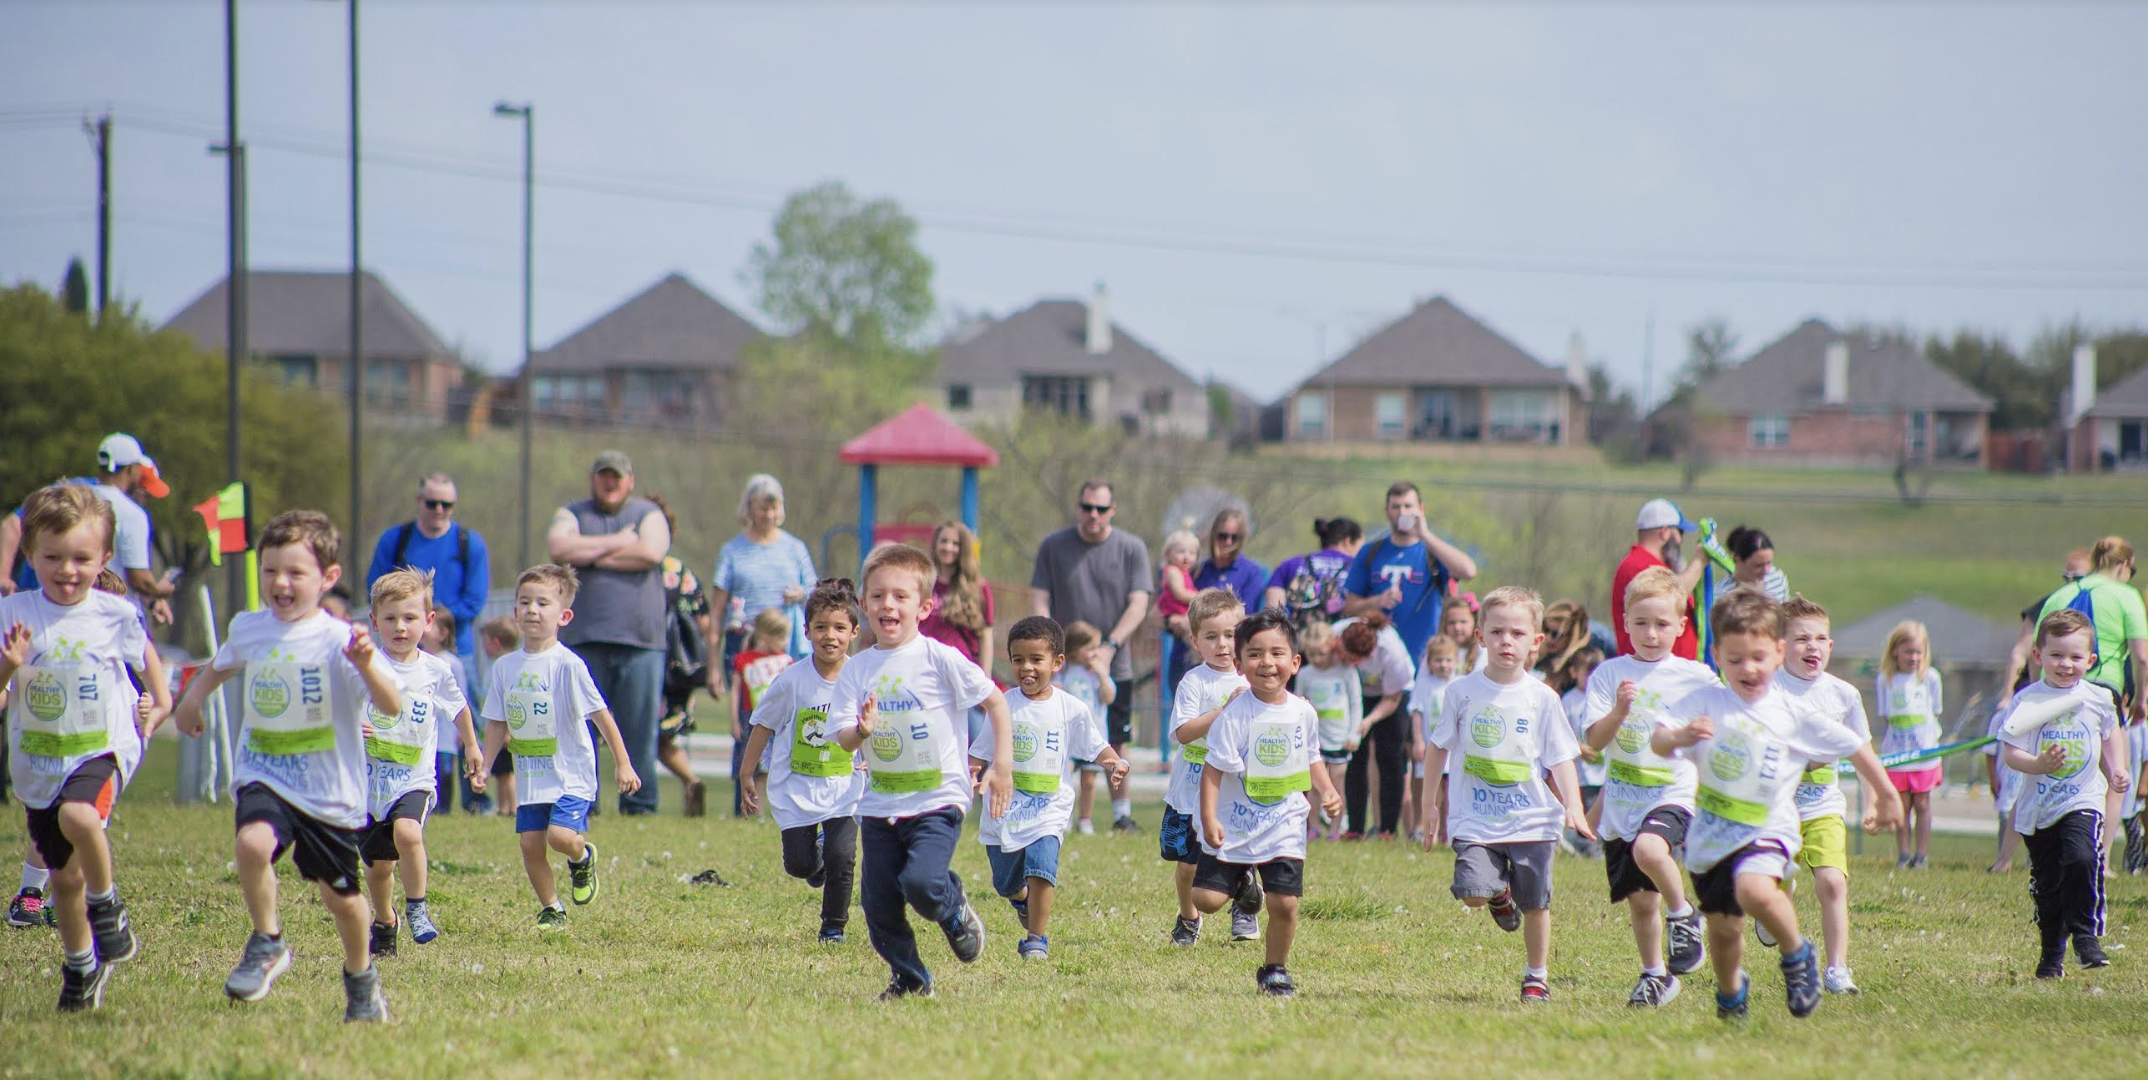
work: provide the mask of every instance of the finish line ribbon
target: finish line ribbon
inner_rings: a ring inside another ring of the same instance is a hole
[[[1879,762],[1884,769],[1898,769],[1961,752],[1977,749],[1995,741],[1994,737],[1987,736],[1948,744],[1921,751],[1903,751],[1880,756]]]

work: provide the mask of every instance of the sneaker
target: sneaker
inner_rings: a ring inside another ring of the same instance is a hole
[[[1111,827],[1114,834],[1134,834],[1140,831],[1137,822],[1129,815],[1116,817]]]
[[[1777,940],[1757,917],[1751,920],[1753,933],[1756,941],[1764,948],[1774,948],[1777,944]]]
[[[961,910],[942,926],[950,947],[957,959],[964,963],[973,963],[983,952],[985,940],[985,926],[971,904],[965,901]]]
[[[366,971],[355,974],[345,973],[343,979],[346,998],[345,1022],[386,1022],[389,1018],[387,1006],[379,987],[379,974],[377,966],[369,965]]]
[[[707,782],[698,779],[684,786],[684,817],[706,817],[706,800]]]
[[[1249,941],[1258,941],[1261,937],[1261,931],[1257,916],[1233,909],[1230,917],[1231,925],[1230,940],[1234,942]]]
[[[1699,969],[1706,961],[1705,938],[1702,916],[1695,910],[1680,918],[1666,919],[1666,941],[1668,945],[1667,968],[1673,975],[1684,975]]]
[[[391,956],[395,954],[397,946],[398,928],[397,924],[374,921],[370,926],[369,947],[368,951],[370,956]]]
[[[824,927],[818,934],[818,943],[826,945],[840,945],[846,942],[845,930],[838,928],[832,928]]]
[[[41,889],[34,887],[25,887],[15,896],[8,909],[6,920],[11,927],[30,928],[48,924],[52,913]]]
[[[1041,935],[1032,934],[1025,937],[1018,945],[1018,956],[1025,960],[1037,960],[1048,959],[1048,937]]]
[[[1343,841],[1357,841],[1364,839],[1364,834],[1354,830],[1346,830],[1340,834],[1339,839]]]
[[[1076,830],[1080,835],[1094,835],[1096,830],[1092,821],[1088,819],[1083,819],[1077,823]]]
[[[1627,1004],[1632,1007],[1660,1007],[1668,1004],[1680,994],[1683,985],[1676,975],[1655,975],[1643,972],[1629,996]]]
[[[406,911],[406,918],[409,925],[413,941],[419,945],[427,944],[439,936],[439,930],[430,917],[428,908],[421,905]]]
[[[1836,995],[1856,995],[1861,992],[1854,982],[1849,967],[1827,967],[1823,973],[1823,989],[1826,993]]]
[[[2095,936],[2087,934],[2076,934],[2073,939],[2074,949],[2082,969],[2098,969],[2110,966],[2111,961],[2101,948],[2100,943]]]
[[[281,940],[256,932],[247,939],[241,961],[225,982],[225,993],[234,1000],[256,1002],[266,997],[276,979],[290,967],[291,951]]]
[[[1928,857],[1924,854],[1918,854],[1911,857],[1907,866],[1908,869],[1917,870],[1928,869]]]
[[[1780,963],[1785,985],[1787,1005],[1792,1017],[1807,1018],[1817,1009],[1822,999],[1822,987],[1817,953],[1810,939],[1803,939],[1797,952],[1783,958]]]
[[[1261,992],[1273,997],[1284,998],[1294,997],[1295,991],[1294,983],[1284,965],[1271,964],[1260,967],[1256,976],[1257,984]]]
[[[1740,987],[1734,995],[1725,995],[1719,990],[1716,994],[1717,1019],[1743,1021],[1748,1017],[1749,1007],[1750,976],[1740,972]]]
[[[1182,947],[1190,947],[1197,943],[1201,930],[1201,920],[1178,917],[1170,936],[1171,944]]]
[[[62,965],[63,982],[57,1009],[62,1012],[86,1011],[101,1008],[104,992],[112,972],[111,964],[99,962],[86,972]]]
[[[585,842],[585,851],[582,861],[568,863],[571,882],[570,897],[577,906],[586,905],[597,896],[599,885],[596,872],[597,850],[592,843]]]
[[[2064,977],[2064,952],[2062,947],[2059,951],[2047,951],[2043,953],[2035,972],[2035,977],[2040,980],[2056,980]]]
[[[1912,856],[1907,854],[1898,854],[1896,865],[1897,870],[1904,870],[1909,868],[1912,860]]]
[[[1513,901],[1511,887],[1492,899],[1487,906],[1495,923],[1502,931],[1513,932],[1520,928],[1522,920],[1521,914]]]
[[[1545,979],[1535,976],[1525,975],[1521,985],[1520,1000],[1523,1004],[1543,1004],[1551,1001],[1551,993]]]
[[[887,988],[878,997],[878,1001],[891,1002],[907,997],[933,997],[933,989],[929,983],[913,986],[898,978],[891,981]]]
[[[111,904],[90,907],[88,912],[97,956],[102,964],[116,964],[133,959],[139,952],[138,939],[133,932],[124,902],[115,897]]]
[[[567,919],[564,909],[553,906],[541,907],[536,923],[539,930],[564,930],[567,926]]]

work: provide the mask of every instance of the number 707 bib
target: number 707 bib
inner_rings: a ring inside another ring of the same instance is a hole
[[[109,688],[95,669],[74,671],[25,666],[18,672],[12,718],[20,733],[21,752],[37,757],[66,758],[98,753],[109,746],[110,739],[106,708],[112,703]]]

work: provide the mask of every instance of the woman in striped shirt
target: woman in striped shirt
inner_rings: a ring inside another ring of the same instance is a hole
[[[1743,588],[1757,588],[1770,599],[1779,603],[1788,601],[1790,594],[1786,576],[1775,564],[1772,539],[1760,529],[1740,524],[1733,528],[1726,538],[1725,547],[1735,561],[1736,567],[1725,593]]]

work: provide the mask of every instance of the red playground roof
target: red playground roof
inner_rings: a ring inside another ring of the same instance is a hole
[[[919,403],[843,444],[840,454],[842,462],[857,464],[894,464],[960,467],[973,466],[994,467],[998,462],[998,452],[929,406]]]

